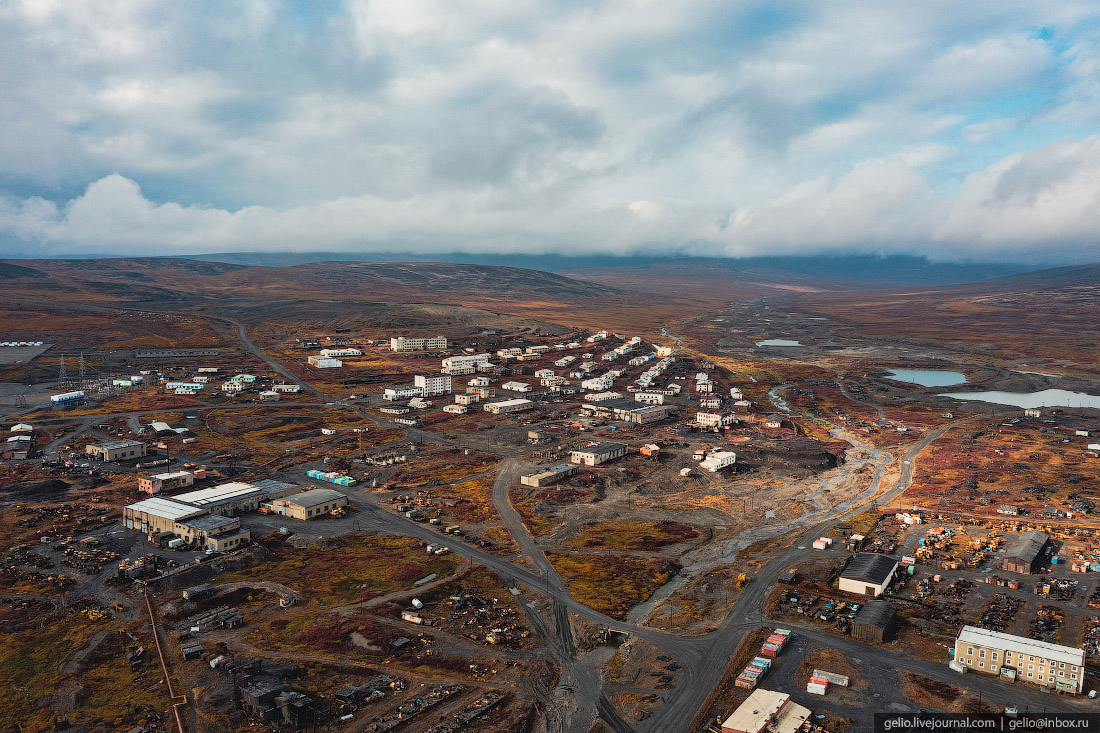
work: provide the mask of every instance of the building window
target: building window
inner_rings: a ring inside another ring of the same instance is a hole
[[[984,668],[985,666],[984,661],[979,662],[979,668]]]
[[[986,653],[984,649],[980,649],[979,652],[979,657],[984,659],[986,655]]]
[[[1033,664],[1029,664],[1028,667],[1029,670],[1033,670],[1034,669],[1034,665]]]
[[[1060,663],[1059,666],[1060,669],[1065,669],[1065,663]]]
[[[973,655],[974,651],[973,647],[968,647],[967,652],[968,655]]]
[[[991,672],[996,673],[998,672],[998,668],[997,665],[992,665],[991,668]]]
[[[992,660],[997,660],[998,658],[998,652],[994,651],[991,656],[992,656]]]

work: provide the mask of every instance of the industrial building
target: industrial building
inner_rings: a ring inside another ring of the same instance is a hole
[[[404,385],[399,386],[384,388],[382,400],[393,401],[412,398],[421,394],[421,388],[416,386]]]
[[[1050,539],[1048,534],[1035,530],[1030,530],[1022,533],[1008,549],[1000,562],[1000,568],[1007,571],[1028,574],[1035,572],[1039,567],[1042,557],[1043,550],[1047,547]]]
[[[338,368],[342,367],[342,360],[320,356],[310,355],[307,359],[309,365],[318,368]]]
[[[206,489],[202,489],[171,497],[172,500],[203,509],[213,514],[230,516],[258,509],[261,504],[271,499],[281,498],[299,489],[294,485],[277,482],[275,487],[265,487],[258,484],[239,482],[230,482]]]
[[[239,519],[211,514],[208,509],[171,498],[158,496],[145,499],[123,508],[124,527],[148,534],[170,532],[190,543],[214,551],[233,549],[249,542],[250,532],[241,528]]]
[[[854,638],[862,640],[881,643],[889,639],[895,628],[897,610],[895,605],[882,599],[875,599],[867,602],[856,615],[851,626],[850,634]]]
[[[867,595],[876,597],[882,594],[893,578],[899,564],[897,559],[877,553],[857,553],[841,574],[839,580],[839,590],[859,595]]]
[[[319,488],[283,497],[272,501],[264,505],[276,514],[302,520],[312,519],[329,514],[336,508],[346,506],[348,502],[347,496],[335,490],[323,488]]]
[[[508,400],[483,404],[483,409],[492,414],[508,414],[528,410],[533,408],[535,404],[532,400],[520,398]]]
[[[363,352],[361,350],[354,348],[329,348],[320,350],[320,356],[330,358],[356,356],[362,356]]]
[[[672,405],[656,405],[648,404],[627,398],[599,401],[586,401],[580,406],[583,411],[608,419],[617,420],[639,424],[647,424],[660,421],[668,417],[676,411],[676,407]]]
[[[625,444],[606,442],[579,449],[570,451],[570,461],[575,464],[580,464],[590,466],[598,465],[626,455],[628,448]]]
[[[743,703],[722,723],[721,732],[726,733],[796,733],[811,716],[811,710],[791,701],[789,694],[760,688],[753,691]]]
[[[735,464],[736,460],[736,453],[727,451],[719,451],[710,454],[700,464],[700,468],[712,472],[716,472]]]
[[[87,445],[85,451],[87,455],[97,460],[110,462],[143,457],[147,456],[147,446],[140,441],[124,440],[114,440],[96,444]]]
[[[578,466],[574,464],[565,463],[551,466],[543,470],[533,473],[521,476],[520,480],[521,484],[534,487],[539,487],[548,485],[573,475],[579,470]]]
[[[447,347],[447,340],[445,336],[423,337],[413,337],[399,336],[390,339],[390,347],[392,352],[413,352],[422,351],[445,350]]]
[[[159,494],[163,492],[187,487],[194,485],[195,474],[189,471],[178,471],[141,477],[138,481],[138,491],[152,495]]]
[[[957,637],[954,649],[954,663],[972,670],[994,674],[1007,681],[1021,681],[1037,684],[1044,688],[1077,694],[1083,690],[1085,673],[1083,649],[1065,646],[965,625]]]
[[[414,386],[420,390],[419,394],[425,396],[432,396],[446,394],[452,392],[452,381],[450,375],[414,375]]]

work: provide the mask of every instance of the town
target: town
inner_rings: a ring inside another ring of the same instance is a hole
[[[1100,527],[1091,521],[1100,432],[1087,408],[1006,409],[916,392],[887,366],[852,360],[844,370],[813,356],[790,360],[763,347],[717,350],[684,346],[675,338],[566,327],[389,332],[373,327],[298,331],[231,324],[240,338],[190,348],[62,353],[44,337],[9,352],[54,369],[53,378],[31,388],[6,430],[3,523],[9,545],[0,576],[6,633],[27,633],[44,614],[64,619],[61,667],[133,690],[125,724],[141,729],[206,729],[218,720],[302,730],[331,725],[349,730],[519,730],[598,717],[611,730],[838,731],[862,729],[887,694],[891,708],[1026,716],[1060,701],[1069,710],[1089,709],[1100,643]],[[40,690],[36,718],[64,728],[92,713],[98,697]],[[37,658],[28,641],[7,651],[9,661]],[[887,668],[898,681],[887,693],[873,683]],[[1067,481],[1038,478],[1044,471],[1063,471]]]

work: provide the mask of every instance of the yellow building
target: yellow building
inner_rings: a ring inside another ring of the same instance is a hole
[[[1079,694],[1083,689],[1085,672],[1084,667],[1084,651],[1078,648],[1068,647],[965,625],[956,640],[954,658],[956,663],[972,670],[997,675],[1003,680],[1028,682],[1059,691]]]

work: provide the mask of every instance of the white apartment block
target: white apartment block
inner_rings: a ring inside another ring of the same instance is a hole
[[[717,472],[724,468],[734,465],[736,460],[736,454],[732,452],[726,452],[725,451],[712,453],[700,463],[700,467],[705,470],[712,472]]]
[[[383,399],[389,401],[393,401],[415,397],[421,395],[421,390],[419,387],[406,385],[386,388],[383,393]]]
[[[390,343],[391,351],[398,352],[405,352],[439,350],[443,350],[447,348],[447,338],[443,336],[426,337],[424,338],[400,336],[391,338]]]
[[[450,370],[454,368],[475,367],[484,364],[489,364],[493,355],[487,354],[465,355],[458,355],[445,358],[441,362],[443,371],[451,374]]]
[[[430,396],[446,394],[452,392],[451,375],[416,375],[414,378],[414,385],[421,390],[420,394]]]

